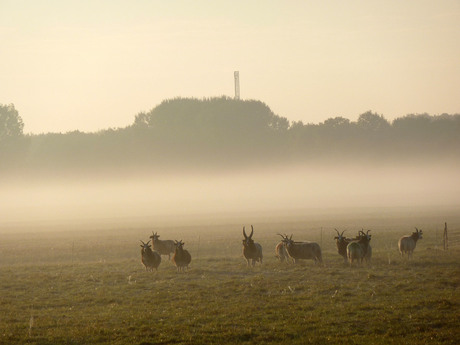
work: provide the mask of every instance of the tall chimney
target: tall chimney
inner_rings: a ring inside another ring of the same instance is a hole
[[[239,76],[239,71],[234,71],[234,75],[235,89],[235,99],[238,100],[240,99],[240,93]]]

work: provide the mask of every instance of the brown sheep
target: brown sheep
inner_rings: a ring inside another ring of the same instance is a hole
[[[333,238],[336,240],[336,245],[338,250],[339,256],[340,254],[343,258],[345,264],[347,261],[347,247],[350,242],[352,242],[352,239],[344,237],[343,235],[345,231],[344,229],[341,234],[337,229],[334,230],[337,232],[337,236]]]
[[[402,258],[407,252],[407,254],[409,259],[411,258],[414,250],[416,246],[417,241],[422,238],[422,230],[415,228],[417,232],[414,232],[410,235],[406,235],[400,238],[398,244],[399,250]]]
[[[354,241],[348,244],[347,249],[347,256],[351,267],[355,260],[357,260],[358,264],[362,262],[366,257],[368,255],[368,251],[371,250],[369,243],[371,239],[371,235],[368,234],[369,230],[366,235],[363,231],[360,231],[358,238],[358,241]]]
[[[146,271],[153,271],[153,269],[158,270],[158,266],[160,265],[161,261],[161,257],[158,252],[154,251],[152,251],[151,247],[150,243],[149,245],[150,240],[146,243],[144,243],[141,239],[141,259],[142,263],[145,267]]]
[[[172,258],[172,262],[176,265],[177,269],[178,272],[187,270],[191,260],[191,256],[189,252],[187,250],[183,249],[184,243],[181,241],[175,241],[175,250],[174,254]]]
[[[296,242],[292,240],[292,234],[288,239],[287,235],[283,237],[283,242],[285,246],[287,252],[289,256],[293,259],[294,263],[296,263],[301,259],[311,259],[315,261],[315,264],[322,263],[322,252],[320,246],[315,242]]]
[[[153,240],[152,241],[153,249],[157,251],[160,255],[168,255],[168,258],[170,261],[171,257],[171,253],[175,253],[175,244],[173,240],[159,240],[160,235],[157,234],[157,232],[152,232],[152,236],[149,237]]]
[[[253,227],[251,224],[251,233],[248,237],[245,231],[245,227],[243,227],[243,232],[244,238],[242,242],[243,242],[243,255],[245,258],[247,262],[248,268],[250,265],[250,261],[252,261],[252,266],[254,267],[256,262],[260,262],[261,265],[262,263],[263,258],[262,251],[262,247],[259,243],[255,243],[253,239],[252,240],[253,232]]]

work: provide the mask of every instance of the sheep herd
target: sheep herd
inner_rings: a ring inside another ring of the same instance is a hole
[[[175,240],[160,240],[158,233],[153,231],[149,241],[145,244],[141,239],[141,261],[147,271],[157,270],[161,262],[161,255],[168,255],[168,259],[172,261],[176,267],[178,272],[187,270],[191,260],[191,255],[184,247],[184,242]],[[355,238],[348,238],[344,236],[344,230],[341,234],[336,228],[337,236],[335,237],[338,254],[343,257],[345,263],[349,263],[351,267],[355,261],[358,265],[364,261],[370,263],[372,255],[372,248],[370,244],[371,239],[370,230],[360,230]],[[295,263],[302,259],[309,259],[314,260],[315,264],[322,264],[322,254],[320,245],[316,242],[294,241],[291,236],[284,234],[277,234],[281,237],[281,241],[275,246],[275,255],[281,262],[288,261]],[[248,267],[253,266],[253,268],[258,261],[261,265],[263,260],[262,245],[253,241],[254,229],[251,224],[251,232],[248,236],[243,226],[243,255],[247,263]],[[406,235],[400,238],[398,244],[399,251],[402,257],[406,254],[410,259],[416,246],[417,241],[422,238],[422,230],[415,228],[417,230],[410,235]]]
[[[182,247],[186,244],[181,241],[163,240],[159,240],[159,234],[152,232],[152,236],[150,236],[150,240],[145,244],[141,239],[141,261],[147,271],[153,271],[153,269],[157,270],[161,262],[161,255],[168,255],[168,257],[175,265],[178,272],[187,270],[191,260],[191,256],[189,252]],[[149,244],[152,240],[153,250],[151,245]],[[173,253],[173,256],[171,260],[171,253]]]

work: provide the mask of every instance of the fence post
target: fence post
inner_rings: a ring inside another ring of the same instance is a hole
[[[447,227],[447,223],[445,222],[444,232],[443,237],[444,245],[444,249],[445,251],[448,250],[448,238]]]
[[[198,243],[197,254],[196,258],[197,256],[197,261],[199,261],[200,246],[200,237],[201,237],[199,234]]]
[[[437,252],[438,248],[438,230],[436,226],[436,228],[435,235],[436,233],[435,242],[435,249]]]
[[[320,240],[320,247],[323,248],[323,227],[321,227]]]

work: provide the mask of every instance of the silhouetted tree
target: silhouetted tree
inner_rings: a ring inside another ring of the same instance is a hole
[[[363,129],[367,131],[378,132],[384,131],[389,129],[390,127],[390,123],[381,115],[379,115],[370,111],[367,112],[362,114],[361,114],[358,119],[357,123],[358,127]]]
[[[203,99],[178,98],[164,101],[150,111],[137,114],[132,125],[125,128],[109,129],[93,133],[83,133],[78,131],[24,136],[23,131],[24,123],[13,105],[0,106],[0,171],[5,167],[21,167],[34,172],[99,172],[110,173],[121,170],[129,172],[171,171],[197,169],[228,169],[254,165],[268,167],[290,163],[312,164],[326,162],[334,164],[368,162],[375,163],[382,160],[403,161],[444,159],[460,162],[460,115],[409,115],[395,120],[390,124],[383,116],[369,111],[363,114],[354,122],[340,116],[330,118],[319,124],[296,122],[289,124],[288,120],[273,113],[267,105],[262,102],[253,100],[237,100],[226,97]]]
[[[23,131],[24,125],[22,119],[19,115],[13,104],[8,105],[4,105],[0,104],[0,143],[4,142],[10,138],[18,137],[23,135]]]
[[[27,150],[28,138],[24,138],[23,131],[24,125],[22,119],[13,104],[5,105],[0,104],[0,170],[3,171],[22,163]]]
[[[336,117],[334,118],[330,118],[325,121],[324,120],[324,125],[328,127],[335,128],[342,128],[350,125],[350,120],[342,117]]]

